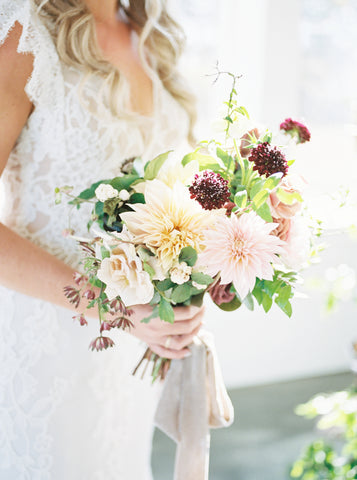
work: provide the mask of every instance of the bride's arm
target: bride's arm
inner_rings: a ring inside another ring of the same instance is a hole
[[[73,309],[63,293],[63,287],[73,283],[73,269],[43,249],[18,235],[0,223],[0,284],[27,295],[45,300],[60,306]],[[5,166],[8,158],[22,129],[31,113],[33,107],[24,90],[27,80],[31,74],[33,65],[33,59],[32,55],[17,54],[17,46],[21,32],[21,26],[16,25],[5,42],[0,48],[0,176]],[[173,325],[162,322],[158,319],[153,319],[148,325],[139,321],[151,313],[151,307],[147,305],[139,305],[134,308],[133,321],[136,327],[131,330],[133,334],[147,343],[157,353],[168,358],[181,358],[187,354],[186,346],[191,342],[201,323],[202,312],[196,308],[175,308],[175,321]],[[173,336],[169,350],[164,347],[168,336]],[[95,316],[95,309],[89,309],[88,316]]]

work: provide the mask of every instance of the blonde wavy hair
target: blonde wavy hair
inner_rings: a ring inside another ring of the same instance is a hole
[[[139,54],[144,65],[148,68],[154,68],[168,92],[178,101],[187,112],[190,123],[188,138],[189,142],[194,144],[193,129],[196,118],[194,97],[189,91],[177,69],[178,60],[182,53],[185,39],[182,29],[169,15],[166,8],[166,0],[118,0],[118,8],[122,9],[131,27],[139,34]],[[45,18],[55,42],[61,60],[68,65],[77,67],[85,71],[89,74],[100,74],[109,88],[109,103],[112,113],[116,116],[122,117],[125,113],[119,100],[122,89],[122,80],[120,72],[101,55],[96,39],[94,19],[90,11],[82,0],[33,0],[41,16]],[[154,65],[148,65],[146,51],[153,60]]]

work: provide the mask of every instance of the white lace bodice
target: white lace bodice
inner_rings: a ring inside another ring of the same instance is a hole
[[[97,333],[96,321],[83,328],[71,321],[71,312],[42,301],[30,298],[0,286],[0,479],[33,480],[150,480],[150,445],[157,390],[129,374],[145,348],[133,336],[116,331],[117,347],[101,353],[88,352],[87,345]],[[11,154],[1,180],[0,199],[0,220],[14,230],[73,266],[78,265],[79,253],[74,242],[62,237],[61,233],[68,225],[68,205],[54,205],[54,190],[56,186],[72,185],[76,194],[95,181],[117,175],[122,161],[135,155],[147,159],[177,146],[185,138],[188,126],[186,114],[164,88],[154,72],[150,72],[154,89],[154,111],[151,117],[136,116],[132,121],[114,118],[105,106],[98,103],[96,79],[92,79],[85,84],[82,100],[77,91],[84,74],[61,63],[48,30],[39,18],[31,0],[0,0],[0,44],[4,41],[15,22],[19,22],[23,29],[17,51],[33,53],[34,59],[33,71],[25,90],[35,107]],[[78,210],[72,224],[76,231],[85,231],[86,214]],[[124,85],[123,95],[128,95],[128,87]]]
[[[0,9],[0,45],[16,20],[23,25],[23,32],[17,49],[21,52],[31,52],[34,56],[33,73],[26,86],[26,91],[35,108],[22,132],[10,157],[3,177],[5,205],[0,210],[1,219],[20,234],[41,245],[54,254],[71,263],[76,254],[68,241],[61,237],[61,231],[67,226],[68,206],[54,207],[54,189],[59,186],[74,185],[74,192],[78,193],[95,181],[117,175],[124,160],[136,156],[141,156],[146,160],[175,146],[184,139],[187,131],[187,120],[185,112],[163,87],[154,71],[149,72],[153,82],[154,111],[151,117],[137,115],[131,120],[114,118],[109,109],[98,103],[98,79],[94,78],[85,83],[81,95],[79,89],[84,74],[61,63],[49,33],[39,18],[30,0],[1,1]],[[77,215],[74,226],[81,229],[84,215]],[[123,81],[123,96],[129,96],[128,85]]]

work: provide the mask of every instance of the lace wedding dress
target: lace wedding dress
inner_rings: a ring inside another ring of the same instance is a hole
[[[161,388],[131,376],[132,369],[145,348],[134,336],[117,331],[115,348],[102,352],[88,352],[88,344],[97,334],[97,322],[91,321],[89,327],[81,327],[72,321],[72,311],[0,287],[0,480],[89,480],[94,479],[147,480],[151,478],[150,459],[153,415]],[[34,56],[33,72],[25,89],[35,107],[16,144],[2,177],[0,218],[3,223],[74,267],[78,265],[79,253],[75,244],[60,235],[68,225],[68,207],[54,205],[54,190],[56,186],[72,185],[77,193],[99,179],[117,175],[124,159],[139,155],[147,159],[176,146],[184,139],[187,131],[187,115],[163,87],[156,75],[152,72],[154,91],[154,113],[149,117],[136,115],[133,120],[122,120],[114,118],[104,104],[98,104],[98,85],[95,79],[85,82],[82,97],[77,92],[84,74],[61,63],[51,38],[30,0],[0,0],[0,44],[4,41],[16,21],[24,27],[18,48],[18,52],[31,52]],[[84,215],[80,209],[72,223],[72,227],[83,234]]]

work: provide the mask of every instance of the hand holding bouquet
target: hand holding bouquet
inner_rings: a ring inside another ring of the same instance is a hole
[[[92,300],[88,307],[98,307],[100,334],[91,344],[92,349],[100,350],[113,346],[113,341],[102,333],[113,328],[131,328],[130,307],[139,304],[149,304],[153,307],[151,315],[142,321],[147,322],[157,317],[166,322],[174,322],[174,306],[201,305],[204,294],[208,292],[217,306],[226,311],[236,310],[243,303],[252,310],[257,302],[267,313],[274,302],[290,317],[292,313],[291,300],[297,278],[297,271],[306,259],[310,234],[301,220],[302,190],[303,181],[289,172],[293,162],[287,159],[281,147],[273,144],[273,134],[268,131],[261,133],[251,121],[245,108],[237,105],[235,85],[237,77],[232,75],[233,83],[230,99],[226,102],[227,114],[223,121],[225,138],[223,143],[213,140],[202,142],[197,149],[181,158],[175,158],[175,152],[166,152],[148,162],[141,173],[140,159],[133,160],[126,173],[114,178],[100,180],[77,196],[72,196],[70,186],[57,189],[58,202],[62,193],[71,195],[70,203],[78,208],[85,202],[93,202],[93,211],[87,227],[95,237],[79,243],[86,254],[83,274],[77,277],[78,288],[66,286],[65,294],[77,307],[82,295]],[[299,143],[309,139],[309,131],[300,123],[287,119],[281,126],[281,130],[295,137]],[[144,358],[154,360],[154,378],[167,369],[167,363],[148,350]],[[87,322],[81,313],[79,320],[82,325]],[[91,287],[97,287],[98,293]]]

